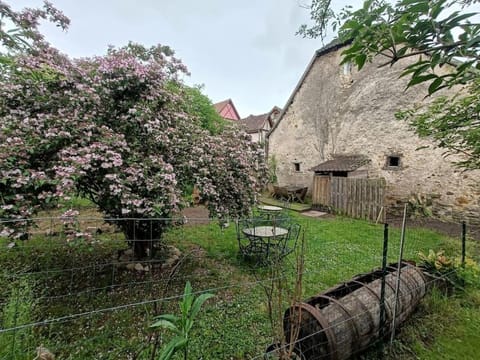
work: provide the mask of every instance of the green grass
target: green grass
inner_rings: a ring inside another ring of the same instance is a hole
[[[403,326],[393,344],[381,350],[371,350],[364,359],[426,359],[430,360],[463,359],[478,359],[478,344],[480,340],[480,288],[469,288],[468,291],[454,296],[446,296],[435,288],[421,303],[417,310]]]
[[[414,348],[420,357],[434,359],[444,359],[450,357],[454,358],[471,359],[478,358],[478,345],[480,341],[480,292],[477,290],[468,293],[461,297],[452,297],[448,298],[440,294],[436,293],[429,297],[423,305],[423,310],[425,313],[424,321],[420,330],[412,333],[422,333],[425,341],[416,340],[423,338],[414,337]]]
[[[260,196],[259,201],[265,204],[276,206],[284,207],[285,203],[285,201],[278,200],[267,196]],[[288,208],[295,211],[302,212],[300,211],[305,211],[311,209],[311,204],[307,203],[301,204],[303,203],[298,203],[294,202],[292,203],[288,203]]]
[[[272,341],[264,291],[259,282],[267,278],[270,273],[264,269],[253,270],[239,257],[234,223],[224,229],[213,224],[177,227],[166,233],[165,241],[179,248],[186,257],[172,281],[165,286],[167,272],[157,269],[148,273],[139,273],[122,268],[116,264],[117,252],[127,247],[117,234],[102,234],[100,242],[88,247],[72,247],[59,240],[39,236],[12,249],[6,249],[7,240],[0,238],[0,286],[6,287],[13,278],[20,279],[25,278],[35,283],[35,311],[28,311],[28,316],[35,315],[37,320],[53,318],[91,311],[95,313],[70,320],[33,328],[36,344],[31,344],[31,349],[42,344],[62,359],[109,359],[128,358],[149,359],[155,337],[149,327],[155,314],[177,312],[178,306],[175,299],[151,304],[134,306],[113,311],[95,312],[101,309],[181,294],[186,280],[190,280],[194,290],[209,290],[215,293],[215,298],[208,301],[194,325],[190,354],[192,359],[247,359],[260,355]],[[393,345],[382,350],[374,349],[362,357],[366,359],[412,359],[417,357],[423,359],[475,358],[474,350],[480,334],[480,289],[470,287],[467,292],[448,298],[436,293],[426,298],[421,306],[402,329]],[[291,211],[292,220],[302,224],[306,243],[305,266],[302,297],[307,298],[356,275],[380,267],[382,259],[383,226],[341,217],[311,219]],[[430,249],[445,249],[448,256],[457,256],[460,252],[460,241],[423,229],[407,229],[404,258],[418,260],[418,251],[426,252]],[[389,262],[398,260],[400,230],[394,227],[390,231]],[[287,274],[286,283],[291,285],[293,273],[290,259],[284,264]],[[159,332],[158,345],[166,343],[173,336],[167,332]],[[478,244],[469,242],[468,251],[478,255]],[[8,301],[8,295],[0,292],[0,305]],[[114,284],[112,288],[91,291]],[[11,311],[5,305],[2,311]]]
[[[80,210],[80,209],[89,208],[95,207],[95,204],[88,199],[84,197],[74,196],[72,196],[70,200],[61,200],[60,204],[62,208],[67,209],[71,209],[69,208]]]
[[[329,287],[346,280],[359,273],[367,272],[374,268],[380,267],[382,259],[383,233],[383,225],[375,225],[359,220],[338,217],[334,219],[310,219],[292,212],[293,219],[303,225],[307,242],[306,263],[306,273],[304,277],[304,298],[311,296]],[[248,270],[242,264],[237,257],[237,247],[233,227],[228,228],[222,231],[214,224],[209,226],[182,228],[169,234],[169,240],[181,246],[191,246],[191,239],[207,251],[209,257],[236,267],[248,274]],[[460,252],[460,241],[425,229],[407,229],[404,258],[418,261],[418,251],[426,252],[430,249],[445,249],[447,254],[451,256],[457,256]],[[389,262],[396,262],[398,258],[401,232],[399,228],[391,228],[389,236]],[[257,341],[264,345],[252,348],[252,352],[246,354],[251,356],[264,348],[271,339],[266,336],[258,336]],[[404,348],[402,354],[408,358],[412,358],[411,348]],[[393,359],[398,358],[398,351],[383,356]],[[252,291],[254,295],[261,301],[262,293]],[[243,349],[248,349],[248,337],[244,340]],[[226,324],[224,336],[231,335]],[[458,318],[458,326],[463,327],[462,323],[463,317]],[[475,249],[474,244],[469,242],[469,249]],[[430,310],[434,313],[438,311],[434,307]],[[416,328],[419,324],[412,324],[412,329]],[[478,326],[479,322],[477,318],[474,322]],[[460,327],[454,330],[461,332]],[[374,351],[372,358],[377,357]],[[232,353],[226,351],[223,355]],[[240,326],[234,322],[236,328]],[[472,293],[478,290],[472,289]],[[243,314],[244,318],[249,314]],[[444,341],[439,337],[439,341]]]
[[[35,318],[33,313],[35,306],[34,289],[34,285],[26,279],[21,279],[4,287],[3,286],[4,293],[8,294],[0,316],[2,327],[14,327],[20,324],[32,322]],[[34,337],[31,327],[13,332],[4,333],[0,333],[0,359],[9,360],[16,360],[31,359],[33,354]]]

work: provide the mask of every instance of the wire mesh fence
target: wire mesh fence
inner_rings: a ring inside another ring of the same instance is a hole
[[[263,358],[265,349],[274,339],[265,293],[265,286],[271,286],[273,280],[283,281],[287,291],[296,284],[295,254],[288,256],[274,280],[266,265],[247,263],[239,254],[235,222],[220,224],[209,218],[145,219],[110,219],[76,216],[69,219],[50,217],[23,220],[25,236],[19,241],[0,237],[0,285],[3,290],[0,295],[1,322],[0,331],[0,359],[32,359],[41,349],[48,349],[62,359],[116,359],[120,358],[153,359],[172,335],[167,332],[153,331],[150,327],[155,316],[164,313],[178,313],[178,301],[182,298],[184,283],[190,280],[196,294],[209,292],[215,294],[199,317],[190,341],[192,358],[216,359],[223,358]],[[345,218],[311,218],[291,213],[290,221],[301,224],[305,241],[304,266],[302,270],[302,298],[307,299],[357,275],[381,268],[384,258],[385,229],[383,225]],[[443,249],[449,257],[460,257],[462,253],[462,227],[459,223],[459,237],[447,237],[422,228],[407,227],[403,259],[419,261],[418,253]],[[401,233],[399,228],[389,227],[387,263],[398,262]],[[479,258],[479,246],[467,229],[465,236],[467,255]],[[364,304],[363,310],[343,320],[350,323],[378,309],[380,304]],[[290,305],[286,291],[280,301],[281,316]],[[318,329],[319,334],[325,334],[329,328],[341,326],[341,320]],[[326,358],[331,350],[318,342],[319,352]],[[411,287],[400,296],[411,297],[418,289]],[[336,340],[336,346],[341,347],[353,339]],[[301,336],[316,337],[316,333]],[[301,337],[292,343],[302,343]],[[127,232],[129,228],[142,230]],[[391,293],[387,291],[387,303]],[[313,324],[301,324],[307,328]]]

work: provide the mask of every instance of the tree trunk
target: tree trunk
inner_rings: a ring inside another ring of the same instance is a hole
[[[167,224],[165,220],[151,219],[143,219],[139,220],[124,220],[126,221],[120,225],[127,241],[133,248],[135,257],[138,259],[142,259],[148,257],[153,257],[156,247],[154,245],[160,241],[164,230]]]

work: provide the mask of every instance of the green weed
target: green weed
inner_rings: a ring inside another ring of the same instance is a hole
[[[1,312],[1,324],[0,329],[5,332],[0,332],[0,359],[9,360],[14,360],[33,359],[35,352],[35,346],[41,344],[35,344],[33,332],[31,327],[9,330],[10,329],[31,323],[35,317],[35,311],[36,303],[34,293],[33,284],[26,279],[22,279],[9,285],[6,292],[9,293]]]

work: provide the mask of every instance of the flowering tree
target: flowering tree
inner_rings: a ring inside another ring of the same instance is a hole
[[[208,202],[211,216],[232,217],[246,213],[253,202],[257,181],[255,174],[262,166],[260,153],[244,134],[227,129],[216,135],[202,128],[202,119],[187,111],[179,75],[186,73],[184,65],[173,56],[173,51],[167,46],[144,47],[133,43],[121,49],[110,48],[105,56],[73,60],[44,43],[34,39],[33,45],[17,53],[3,66],[0,81],[0,218],[17,219],[28,218],[47,205],[77,193],[88,198],[108,217],[143,219],[119,222],[127,240],[135,240],[136,256],[145,257],[151,238],[159,240],[168,222],[152,221],[153,218],[170,218],[182,205],[181,190],[186,184],[197,183]],[[22,230],[9,224],[0,229],[2,236],[22,237]],[[9,10],[10,17],[15,18],[19,15]]]
[[[20,51],[40,46],[45,45],[44,37],[38,29],[39,21],[44,20],[48,20],[64,30],[68,28],[70,21],[62,12],[57,9],[49,2],[45,1],[42,9],[26,9],[17,12],[11,9],[11,7],[3,1],[0,0],[0,44],[10,51]]]

